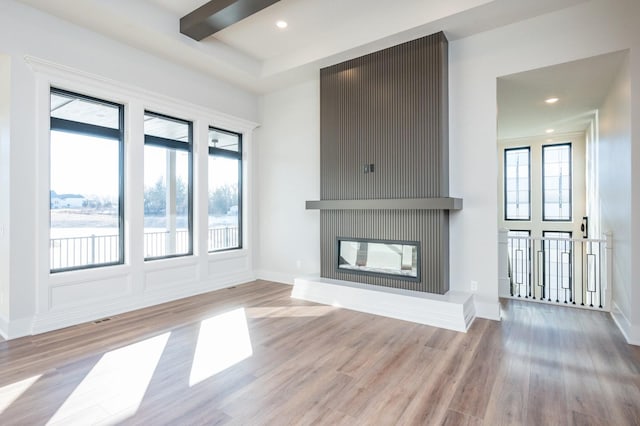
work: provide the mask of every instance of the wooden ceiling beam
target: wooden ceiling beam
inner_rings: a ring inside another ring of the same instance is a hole
[[[195,40],[200,41],[213,34],[279,1],[280,0],[212,0],[190,13],[180,19],[180,32]]]

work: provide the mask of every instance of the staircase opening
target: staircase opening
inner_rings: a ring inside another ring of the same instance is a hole
[[[499,193],[498,222],[500,233],[500,296],[570,306],[607,310],[611,308],[613,230],[602,214],[601,183],[607,180],[603,173],[612,169],[611,163],[602,168],[600,140],[601,110],[606,107],[626,59],[628,52],[616,52],[585,59],[500,77],[497,82]]]

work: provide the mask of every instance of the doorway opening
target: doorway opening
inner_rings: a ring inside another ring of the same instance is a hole
[[[497,80],[499,193],[498,223],[500,231],[500,296],[549,303],[606,310],[611,310],[612,236],[607,221],[602,214],[602,200],[600,193],[614,167],[609,163],[602,167],[601,112],[615,95],[616,86],[623,68],[628,65],[627,52],[617,52],[501,77]]]

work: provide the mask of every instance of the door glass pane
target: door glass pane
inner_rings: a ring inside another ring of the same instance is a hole
[[[542,236],[546,239],[543,241],[544,253],[544,279],[546,295],[548,299],[557,300],[566,300],[565,293],[570,291],[572,280],[571,272],[572,252],[571,232],[549,231],[545,231]]]
[[[509,271],[509,275],[511,279],[511,295],[523,297],[530,295],[531,251],[531,242],[528,238],[530,235],[530,231],[515,231],[509,230],[508,235]]]
[[[572,214],[572,196],[571,192],[572,188],[571,175],[571,144],[543,146],[543,183],[544,187],[543,200],[543,220],[571,220]]]

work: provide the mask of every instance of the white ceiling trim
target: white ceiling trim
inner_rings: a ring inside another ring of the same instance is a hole
[[[89,86],[93,88],[98,88],[101,93],[91,92],[97,95],[114,102],[125,103],[132,97],[142,99],[146,102],[168,111],[178,110],[185,116],[180,118],[191,120],[200,119],[206,119],[209,125],[226,128],[241,132],[248,132],[258,127],[259,123],[236,117],[232,115],[174,98],[143,89],[137,86],[127,84],[98,75],[31,56],[25,56],[24,61],[35,73],[45,76],[50,83],[58,88],[77,91],[79,86]]]
[[[367,0],[283,0],[199,42],[179,33],[179,18],[201,4],[206,0],[186,0],[179,2],[171,0],[16,0],[119,41],[214,77],[227,81],[254,92],[266,92],[298,80],[313,78],[321,67],[333,64],[443,30],[453,40],[587,1],[583,0],[405,0],[378,2]],[[289,19],[289,27],[280,33],[275,26],[276,19]]]

